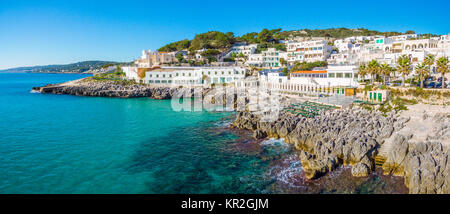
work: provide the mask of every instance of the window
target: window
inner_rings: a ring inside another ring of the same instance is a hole
[[[182,76],[185,76],[185,73],[182,73]]]
[[[149,83],[153,83],[153,80],[149,80]]]
[[[338,78],[343,78],[343,73],[337,73],[336,76]]]
[[[335,78],[335,73],[328,73],[328,78]]]
[[[152,74],[150,74],[149,77],[152,77]]]
[[[163,78],[165,78],[165,74],[163,74]]]
[[[179,76],[179,73],[176,73],[176,76]]]
[[[352,78],[352,74],[350,73],[345,73],[345,78]]]
[[[157,74],[156,76],[158,79],[159,75],[159,74]]]

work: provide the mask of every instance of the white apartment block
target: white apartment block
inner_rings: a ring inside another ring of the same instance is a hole
[[[306,62],[325,61],[330,55],[332,50],[332,46],[328,45],[325,40],[315,40],[311,41],[295,42],[290,42],[286,43],[288,59],[287,61],[291,64],[297,61],[302,62]]]
[[[245,63],[246,65],[251,66],[261,67],[262,65],[263,59],[263,55],[261,54],[250,54],[248,57],[247,61]]]
[[[184,85],[200,86],[200,85],[232,83],[245,77],[246,69],[239,67],[159,67],[149,68],[127,67],[123,68],[127,78],[142,82],[148,84],[156,84]],[[144,79],[139,77],[140,71],[145,73]]]
[[[291,72],[290,83],[305,85],[330,86],[329,87],[343,86],[348,87],[358,87],[358,70],[357,66],[351,65],[352,66],[343,65],[345,66],[337,65],[330,66],[329,65],[326,70],[300,71],[295,71]]]
[[[402,41],[410,39],[414,39],[418,38],[418,35],[416,34],[405,34],[403,35],[399,35],[388,37],[389,38],[396,41]]]
[[[250,54],[254,54],[257,48],[257,44],[251,44],[247,45],[240,44],[233,46],[231,49],[232,53],[241,54],[241,53],[245,56],[249,56]]]
[[[282,51],[277,50],[274,48],[269,48],[265,51],[262,51],[261,56],[262,54],[262,67],[281,67],[280,58],[284,58],[286,61],[287,55],[287,53]]]

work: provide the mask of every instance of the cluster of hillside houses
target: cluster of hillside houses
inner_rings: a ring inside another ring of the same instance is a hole
[[[437,58],[443,56],[450,56],[450,34],[421,40],[417,34],[407,34],[389,37],[381,36],[357,36],[331,41],[324,38],[306,38],[302,37],[283,42],[286,47],[286,51],[281,51],[271,47],[256,54],[258,44],[235,44],[230,50],[217,56],[218,61],[206,66],[172,66],[179,61],[177,56],[181,55],[186,59],[200,61],[204,60],[201,53],[206,50],[199,50],[192,56],[186,51],[168,52],[160,52],[148,50],[143,51],[141,58],[137,59],[133,66],[122,68],[128,78],[150,84],[192,85],[197,86],[213,84],[225,84],[236,83],[243,80],[250,68],[260,68],[258,75],[258,81],[266,83],[279,84],[278,88],[283,88],[283,84],[290,85],[305,85],[319,87],[357,87],[360,79],[366,77],[358,77],[358,68],[361,63],[367,63],[373,60],[395,66],[398,58],[403,55],[410,56],[413,67],[423,61],[428,54],[433,54]],[[324,68],[318,68],[311,71],[295,71],[291,70],[289,76],[285,76],[280,72],[281,68],[291,66],[298,62],[315,62],[318,61],[327,61],[328,66]],[[226,60],[232,56],[240,60],[231,63]],[[413,70],[410,75],[415,75]]]

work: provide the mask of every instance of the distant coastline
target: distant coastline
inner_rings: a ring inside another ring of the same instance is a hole
[[[93,73],[97,73],[110,70],[112,68],[118,65],[127,65],[128,63],[109,61],[81,61],[83,62],[72,63],[70,64],[54,65],[34,66],[20,67],[5,69],[0,70],[0,73],[67,73],[72,74],[81,73],[79,74],[88,73],[86,74]]]

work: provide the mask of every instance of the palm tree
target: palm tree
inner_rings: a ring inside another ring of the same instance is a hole
[[[446,57],[441,57],[437,60],[436,65],[437,63],[437,72],[441,73],[442,81],[442,87],[444,90],[445,86],[445,74],[449,72],[449,59]]]
[[[371,60],[373,61],[370,61],[367,67],[368,72],[371,76],[371,84],[373,84],[374,76],[375,76],[379,73],[380,69],[380,65],[379,64],[376,60]]]
[[[428,54],[424,59],[425,66],[426,64],[429,68],[429,73],[431,73],[431,66],[433,66],[435,62],[435,56],[431,54]]]
[[[358,72],[358,74],[362,80],[363,82],[364,80],[364,78],[367,74],[367,68],[365,64],[363,63],[364,64],[360,64]]]
[[[423,88],[423,81],[425,76],[429,75],[429,71],[430,71],[428,67],[426,62],[425,61],[422,63],[417,65],[416,67],[416,71],[419,75],[420,85],[421,88]]]
[[[410,74],[411,68],[411,62],[410,58],[406,55],[403,55],[399,57],[397,61],[397,68],[398,72],[402,75],[402,86],[405,86],[405,76]]]
[[[380,69],[380,74],[384,75],[383,76],[383,82],[385,86],[386,84],[386,77],[389,77],[393,71],[393,68],[387,64],[385,63],[381,65],[379,69]]]

